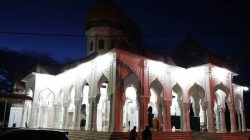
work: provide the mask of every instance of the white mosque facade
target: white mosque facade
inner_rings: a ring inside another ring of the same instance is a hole
[[[186,132],[193,130],[192,121],[196,121],[200,131],[217,132],[224,133],[230,130],[230,132],[246,131],[243,96],[243,92],[248,88],[232,83],[233,79],[237,74],[223,67],[218,66],[212,63],[207,63],[187,68],[185,68],[175,65],[171,59],[165,59],[160,56],[156,59],[122,48],[121,45],[128,44],[134,44],[124,34],[123,30],[116,26],[122,22],[114,20],[116,15],[109,17],[104,12],[102,17],[94,18],[91,10],[86,24],[86,34],[88,41],[87,47],[89,56],[93,56],[78,62],[73,66],[55,75],[37,71],[31,73],[24,78],[26,95],[27,94],[33,97],[33,101],[26,101],[22,108],[17,111],[12,108],[9,121],[9,125],[13,124],[15,112],[19,112],[20,120],[17,126],[25,127],[26,121],[30,128],[42,128],[71,129],[87,131],[118,132],[128,132],[133,126],[137,126],[138,131],[142,131],[149,123],[148,107],[152,107],[153,118],[158,121],[157,131],[171,132],[173,127],[181,131]]]

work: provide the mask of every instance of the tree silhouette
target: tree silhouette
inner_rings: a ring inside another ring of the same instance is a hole
[[[9,93],[12,92],[12,88],[14,84],[15,81],[20,80],[30,72],[32,68],[39,64],[47,65],[52,66],[59,66],[63,65],[53,59],[50,55],[44,53],[28,52],[24,53],[12,51],[5,48],[0,50],[0,92],[5,92]]]

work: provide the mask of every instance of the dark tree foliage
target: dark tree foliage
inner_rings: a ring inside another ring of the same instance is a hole
[[[0,49],[0,92],[8,92],[6,93],[12,92],[12,88],[14,83],[16,80],[20,80],[30,72],[32,68],[39,64],[47,65],[52,66],[62,66],[50,56],[47,54],[43,53],[29,52],[23,53],[7,50],[9,49]]]

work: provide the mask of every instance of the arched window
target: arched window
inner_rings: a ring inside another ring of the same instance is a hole
[[[103,39],[99,40],[99,44],[98,42],[99,47],[97,48],[102,49],[104,49],[104,40]]]

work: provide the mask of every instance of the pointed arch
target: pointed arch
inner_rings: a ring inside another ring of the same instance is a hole
[[[102,75],[98,81],[98,87],[100,87],[102,83],[104,83],[108,82],[108,78],[103,74]]]
[[[151,88],[157,93],[159,97],[163,97],[163,87],[161,83],[158,79],[155,79],[152,83],[151,81],[150,88]]]
[[[130,86],[132,86],[136,88],[138,91],[140,88],[140,83],[139,79],[135,73],[132,73],[128,75],[124,78],[124,87],[125,89]]]
[[[196,97],[201,99],[205,98],[205,91],[203,87],[196,83],[189,89],[188,94],[189,97],[192,96],[195,98]]]
[[[84,80],[81,85],[81,91],[80,89],[81,93],[80,98],[83,98],[84,94],[84,90],[86,89],[83,89],[87,86],[89,86],[89,82],[88,82],[85,80]]]
[[[177,82],[173,87],[172,89],[172,93],[175,92],[178,96],[177,100],[180,101],[182,101],[183,91],[181,87]],[[173,96],[172,97],[173,99]]]
[[[227,87],[222,83],[219,84],[215,86],[213,92],[214,90],[214,94],[218,89],[219,91],[219,89],[226,93],[227,97],[229,96],[229,91],[228,87]]]
[[[163,87],[159,80],[157,79],[155,79],[150,85],[150,99],[148,105],[148,107],[152,108],[152,113],[154,116],[153,120],[159,122],[159,125],[155,128],[153,129],[162,130],[163,124],[163,103],[162,99],[163,95]],[[152,125],[150,122],[150,126]]]
[[[108,98],[108,92],[109,82],[107,77],[103,74],[102,75],[98,81],[97,84],[98,92],[96,96],[97,108],[97,110],[96,115],[98,119],[96,120],[97,130],[98,131],[108,131],[109,125],[109,112],[108,108],[110,108],[110,102]]]
[[[131,73],[125,77],[123,84],[125,90],[124,91],[122,99],[122,103],[123,115],[122,119],[123,131],[128,131],[128,129],[131,130],[133,126],[137,126],[135,127],[140,128],[139,115],[140,117],[140,105],[139,101],[140,93],[140,82],[136,74],[135,73]],[[130,126],[129,126],[127,122],[130,122]]]
[[[53,106],[54,100],[55,99],[55,95],[54,93],[51,89],[47,88],[43,90],[39,93],[38,98],[41,106],[42,105],[50,107]]]
[[[213,90],[215,98],[214,99],[214,109],[218,111],[215,112],[216,127],[217,131],[220,132],[225,132],[230,130],[230,121],[229,111],[227,103],[231,101],[227,99],[230,99],[229,91],[228,87],[226,87],[221,81],[221,83],[215,86]]]

